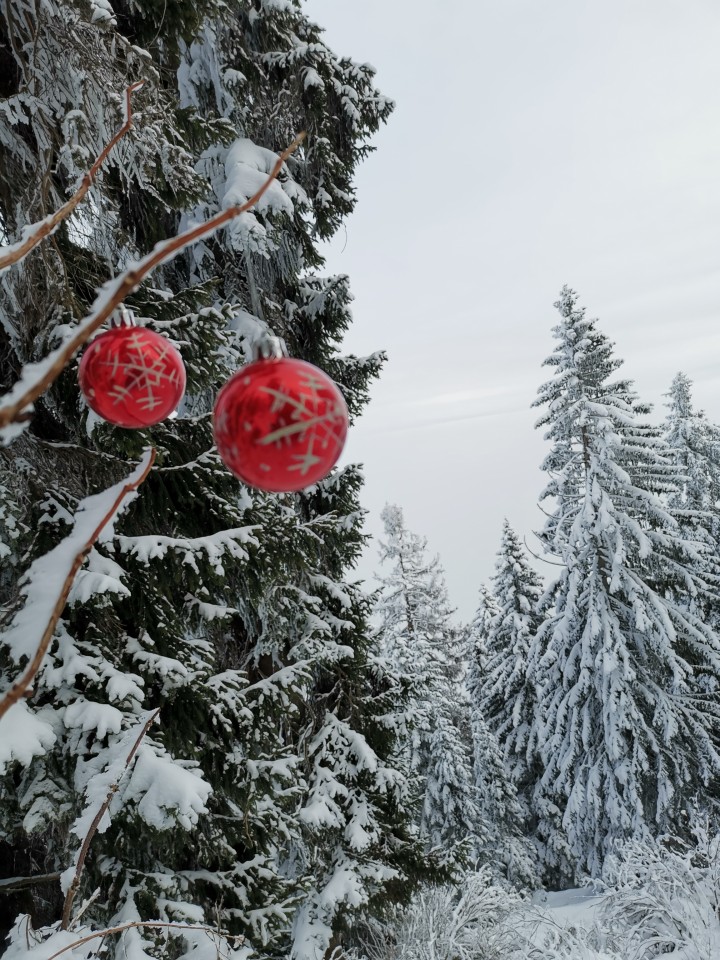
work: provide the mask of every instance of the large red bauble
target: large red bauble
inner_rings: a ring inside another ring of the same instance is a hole
[[[165,338],[148,329],[134,326],[120,326],[104,333],[95,338],[84,353],[79,368],[80,387],[89,406],[101,417],[114,425],[127,428],[141,428],[151,426],[164,420],[178,405],[184,393],[186,380],[185,369],[179,353]]]
[[[333,381],[314,365],[294,358],[281,357],[258,360],[240,369],[219,392],[214,409],[214,435],[220,457],[231,471],[247,484],[271,492],[286,492],[299,490],[324,478],[338,460],[346,439],[348,424],[348,412],[343,396]]]

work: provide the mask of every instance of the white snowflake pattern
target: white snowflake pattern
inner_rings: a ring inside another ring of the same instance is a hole
[[[164,396],[157,396],[156,390],[165,384],[177,385],[179,381],[178,371],[172,362],[172,354],[169,346],[152,344],[155,349],[148,352],[149,342],[141,330],[134,331],[127,344],[127,353],[117,353],[112,359],[100,361],[102,366],[110,366],[114,382],[108,396],[117,404],[124,404],[129,400],[143,409],[152,411],[166,400]]]
[[[289,409],[287,422],[279,419],[280,426],[259,440],[259,445],[289,444],[296,435],[305,442],[305,449],[291,458],[296,461],[288,466],[288,471],[297,471],[304,476],[322,459],[316,453],[316,442],[324,451],[332,443],[338,455],[343,445],[343,435],[344,413],[342,405],[323,396],[324,381],[311,372],[303,373],[301,386],[306,390],[297,396],[269,387],[264,387],[260,389],[273,398],[272,413],[279,413]]]

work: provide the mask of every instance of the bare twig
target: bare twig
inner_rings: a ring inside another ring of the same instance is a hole
[[[155,459],[155,452],[153,448],[141,474],[133,480],[124,484],[112,505],[75,556],[34,655],[23,674],[4,695],[0,701],[0,720],[7,711],[25,695],[41,665],[50,643],[55,627],[65,605],[76,575],[86,557],[105,527],[117,513],[128,493],[137,489],[148,475]]]
[[[79,887],[85,862],[90,845],[103,817],[107,811],[114,795],[118,790],[120,781],[132,762],[141,742],[160,712],[157,708],[144,724],[127,757],[121,773],[116,782],[112,784],[103,803],[94,817],[81,846],[74,876],[65,898],[62,917],[61,929],[65,930],[69,927],[73,902]]]
[[[107,320],[128,295],[134,291],[151,271],[199,239],[213,233],[230,221],[253,207],[261,198],[281,171],[283,165],[304,139],[305,134],[301,133],[279,157],[268,177],[255,194],[242,204],[230,207],[201,224],[156,245],[152,251],[132,268],[120,275],[108,291],[103,291],[95,301],[95,308],[80,324],[71,338],[42,361],[35,373],[28,376],[29,383],[19,382],[8,395],[6,405],[0,408],[0,428],[26,420],[29,415],[26,409],[54,382],[75,354],[98,328]]]
[[[99,169],[106,159],[112,149],[132,127],[131,95],[145,84],[143,80],[129,86],[126,90],[126,99],[125,122],[101,152],[88,172],[84,177],[78,190],[58,211],[26,229],[28,234],[23,241],[0,249],[0,272],[21,261],[45,238],[52,234],[59,224],[73,212],[88,192]]]
[[[48,960],[55,960],[64,953],[83,945],[91,940],[122,932],[132,928],[161,928],[197,930],[216,937],[220,935],[229,939],[244,941],[244,937],[233,937],[225,931],[219,931],[215,928],[197,924],[186,924],[174,922],[148,921],[132,921],[117,926],[93,933],[72,943],[67,945],[49,957]]]

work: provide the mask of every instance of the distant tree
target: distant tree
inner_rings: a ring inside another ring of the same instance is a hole
[[[385,567],[375,613],[379,622],[378,634],[381,650],[403,678],[410,693],[409,710],[405,718],[407,733],[405,763],[417,780],[419,830],[429,849],[438,848],[452,861],[456,855],[455,848],[464,848],[469,855],[481,846],[486,834],[478,805],[472,769],[472,750],[468,706],[462,683],[461,641],[458,629],[454,626],[442,570],[437,558],[427,559],[426,540],[407,530],[400,507],[389,505],[381,513],[386,533],[381,545],[381,560]]]
[[[537,404],[548,407],[539,422],[553,446],[542,467],[552,475],[543,497],[552,498],[554,506],[543,533],[544,543],[564,564],[555,586],[555,609],[539,629],[529,652],[530,677],[542,691],[536,721],[543,771],[535,785],[534,800],[548,873],[563,874],[567,850],[575,861],[577,874],[598,875],[616,840],[682,830],[687,797],[701,792],[720,771],[717,748],[718,714],[711,700],[701,695],[699,680],[705,675],[716,677],[720,668],[720,645],[714,632],[677,597],[702,588],[692,568],[697,550],[683,538],[679,525],[661,499],[676,490],[680,479],[658,432],[643,419],[649,408],[639,403],[630,381],[610,379],[620,365],[610,343],[578,306],[575,292],[565,287],[557,304],[561,320],[554,330],[558,346],[547,362],[554,376],[540,388]]]
[[[540,578],[530,565],[518,536],[505,519],[493,579],[493,598],[498,611],[488,626],[486,638],[486,666],[478,693],[481,709],[501,748],[511,777],[524,803],[528,802],[527,791],[531,782],[530,771],[537,762],[537,743],[532,742],[539,693],[534,681],[528,677],[528,651],[542,620],[539,605],[543,590]]]
[[[469,651],[469,673],[476,677],[472,685],[479,686],[487,668],[488,646],[488,639],[493,628],[493,623],[500,616],[501,611],[493,591],[487,584],[483,583],[479,589],[479,598],[474,617],[470,625],[468,633],[470,644]]]
[[[468,631],[469,642],[467,683],[473,736],[475,781],[480,806],[488,831],[483,857],[495,874],[506,877],[517,886],[532,887],[537,883],[538,873],[535,853],[528,839],[530,831],[530,810],[523,798],[518,796],[518,785],[513,776],[512,761],[507,755],[497,733],[497,717],[491,717],[487,710],[491,703],[484,695],[485,688],[494,689],[492,664],[499,668],[498,660],[508,664],[515,659],[512,646],[506,650],[504,659],[501,645],[495,646],[495,639],[501,627],[504,612],[495,593],[483,584],[480,588],[480,596],[477,610]],[[511,715],[513,707],[512,691],[505,702]],[[523,762],[520,766],[526,782],[526,766]],[[523,656],[523,669],[528,664]],[[505,527],[515,537],[506,522]]]
[[[680,371],[673,380],[670,388],[666,395],[668,412],[665,424],[665,439],[673,453],[680,470],[683,483],[670,499],[674,507],[707,512],[710,520],[717,524],[720,520],[718,516],[720,500],[720,428],[709,421],[703,411],[694,409],[692,395],[692,380]]]
[[[707,582],[707,588],[694,598],[694,607],[717,629],[720,625],[720,598],[717,591],[718,577],[720,573],[720,428],[708,420],[703,412],[694,410],[692,400],[692,382],[683,372],[676,375],[667,394],[668,414],[665,423],[665,439],[673,455],[680,478],[680,485],[670,496],[668,502],[685,536],[699,543],[698,572]]]
[[[477,861],[488,867],[496,878],[505,878],[518,888],[533,888],[538,885],[539,874],[536,853],[529,834],[525,812],[519,801],[515,787],[508,774],[503,756],[497,741],[475,704],[471,700],[471,719],[474,753],[473,770],[484,831],[483,845],[477,856]]]

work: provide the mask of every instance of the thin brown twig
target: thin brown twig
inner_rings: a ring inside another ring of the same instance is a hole
[[[160,712],[159,707],[151,715],[143,726],[127,757],[122,771],[116,782],[112,784],[103,803],[93,819],[81,846],[74,876],[66,895],[63,908],[61,929],[65,930],[69,927],[73,902],[80,884],[85,862],[90,845],[103,817],[107,811],[114,795],[119,788],[119,784],[124,774],[128,769],[143,739]]]
[[[67,945],[49,957],[48,960],[55,960],[64,953],[83,945],[91,940],[121,932],[131,928],[165,928],[198,930],[209,935],[226,937],[237,940],[244,940],[244,937],[232,937],[226,932],[208,926],[195,924],[186,924],[175,922],[147,921],[132,921],[117,926],[93,933],[72,943]]]
[[[126,90],[126,119],[121,127],[101,152],[90,169],[83,178],[80,186],[74,195],[56,212],[38,223],[34,232],[19,245],[11,245],[10,252],[0,256],[0,271],[23,260],[41,241],[52,233],[62,221],[72,213],[88,192],[99,169],[106,159],[112,149],[132,127],[131,95],[145,84],[142,80],[130,85]]]
[[[155,450],[153,449],[146,466],[139,478],[124,485],[111,507],[106,513],[85,544],[76,554],[70,571],[67,576],[35,653],[23,674],[4,695],[0,701],[0,720],[10,708],[24,696],[40,667],[49,646],[55,627],[65,605],[76,575],[89,552],[106,526],[114,516],[128,493],[138,488],[148,475],[155,459]]]
[[[11,423],[20,423],[29,417],[26,409],[54,382],[73,357],[91,336],[112,314],[128,295],[132,293],[152,270],[197,240],[215,231],[233,219],[252,208],[261,198],[279,174],[284,163],[306,137],[303,131],[280,155],[268,177],[255,194],[242,204],[228,208],[201,224],[156,245],[154,249],[135,266],[121,275],[116,282],[114,291],[108,296],[102,298],[101,305],[82,322],[73,337],[55,352],[55,358],[43,375],[33,384],[25,389],[18,399],[0,408],[0,429]]]

